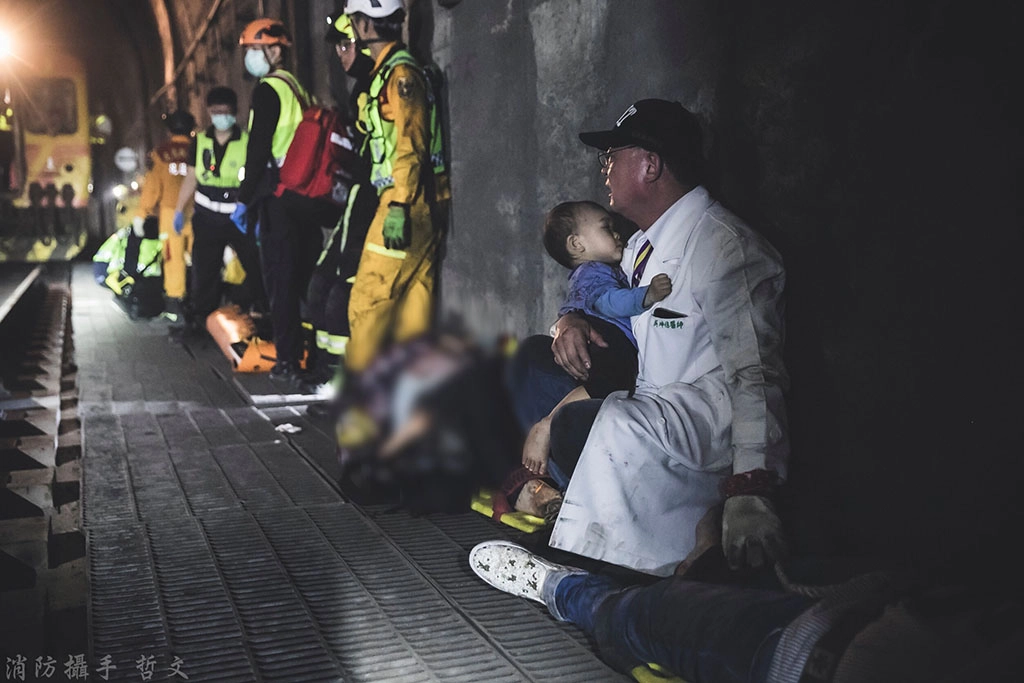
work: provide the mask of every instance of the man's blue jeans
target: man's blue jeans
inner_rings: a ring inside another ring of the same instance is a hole
[[[703,583],[670,577],[647,586],[623,588],[610,578],[588,573],[566,575],[554,586],[549,606],[556,617],[574,623],[595,639],[602,656],[610,665],[627,672],[639,665],[655,663],[690,682],[719,681],[742,683],[765,680],[779,637],[786,626],[814,603],[814,599],[800,595]]]

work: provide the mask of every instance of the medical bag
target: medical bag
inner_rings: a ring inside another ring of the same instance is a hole
[[[303,110],[303,119],[298,125],[283,162],[279,169],[279,182],[274,195],[281,196],[286,189],[307,197],[328,199],[343,205],[347,200],[349,190],[361,170],[360,165],[364,163],[355,149],[354,133],[346,124],[345,118],[337,109],[324,107],[302,96],[296,85],[288,76],[271,74],[288,84]]]

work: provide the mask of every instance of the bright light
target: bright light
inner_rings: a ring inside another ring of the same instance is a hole
[[[139,187],[139,185],[137,181],[132,181],[130,184],[132,190],[134,191],[138,191]]]
[[[14,45],[13,40],[9,34],[1,30],[0,31],[0,59],[6,58],[13,53]]]
[[[128,188],[122,184],[118,184],[112,188],[111,193],[114,198],[119,201],[125,197],[128,192]]]

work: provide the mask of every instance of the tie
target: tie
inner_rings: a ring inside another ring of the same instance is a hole
[[[646,266],[650,258],[653,249],[649,241],[645,239],[643,244],[637,252],[634,262],[634,267],[631,280],[631,287],[637,287],[640,281]]]

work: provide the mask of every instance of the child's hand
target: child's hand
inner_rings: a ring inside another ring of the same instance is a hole
[[[672,283],[669,277],[664,274],[658,274],[653,277],[649,285],[643,301],[644,308],[648,308],[654,304],[663,300],[672,292]]]

